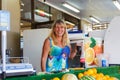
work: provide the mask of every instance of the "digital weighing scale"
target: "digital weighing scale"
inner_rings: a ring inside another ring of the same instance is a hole
[[[0,65],[0,72],[2,79],[2,80],[6,78],[8,76],[12,76],[25,75],[29,75],[35,73],[35,69],[34,71],[32,64],[29,64],[29,62],[17,63],[7,63],[6,52],[7,38],[6,31],[9,31],[10,29],[10,12],[5,10],[0,10],[0,31],[2,32],[1,41],[2,55],[2,61]]]

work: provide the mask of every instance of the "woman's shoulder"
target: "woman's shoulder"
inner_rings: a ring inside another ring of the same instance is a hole
[[[50,42],[50,41],[49,37],[47,37],[44,42],[45,44],[49,44]]]
[[[48,37],[44,40],[52,40],[52,38],[50,37]]]

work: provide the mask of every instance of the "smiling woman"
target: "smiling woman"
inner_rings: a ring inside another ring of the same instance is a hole
[[[68,59],[69,57],[72,58],[76,55],[76,50],[72,51],[69,50],[71,50],[70,47],[70,42],[68,38],[67,27],[64,21],[60,19],[58,20],[56,20],[53,25],[50,35],[45,39],[42,52],[41,63],[41,67],[42,71],[52,72],[53,71],[60,71],[64,69],[67,69],[68,67]]]

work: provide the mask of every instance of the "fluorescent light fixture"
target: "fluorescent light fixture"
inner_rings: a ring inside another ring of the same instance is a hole
[[[63,6],[77,13],[78,13],[80,12],[81,11],[71,5],[65,2],[64,1]]]
[[[74,26],[75,26],[75,24],[71,22],[67,21],[65,21],[66,23],[71,25]]]
[[[104,25],[101,24],[100,24],[93,25],[96,27],[100,27]]]
[[[21,21],[20,25],[22,26],[23,24]]]
[[[21,0],[21,6],[24,6],[24,4]]]
[[[95,18],[96,17],[90,16],[90,19],[95,22],[98,23],[100,23],[100,21]]]
[[[20,9],[20,11],[23,11],[23,9]]]
[[[51,17],[53,15],[51,14],[50,14],[41,10],[37,9],[35,9],[35,12],[39,14],[40,16],[44,16]]]
[[[114,5],[120,10],[120,2],[119,4],[118,0],[113,0]]]

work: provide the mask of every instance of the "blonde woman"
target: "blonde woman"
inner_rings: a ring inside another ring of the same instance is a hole
[[[53,25],[50,35],[45,39],[42,52],[41,65],[42,72],[43,71],[49,72],[54,71],[62,71],[60,70],[68,68],[68,58],[71,57],[69,58],[74,58],[74,57],[76,54],[76,50],[72,51],[74,50],[71,51],[70,46],[70,42],[68,36],[67,30],[66,30],[67,28],[65,23],[64,20],[58,19],[60,20],[56,20]]]

